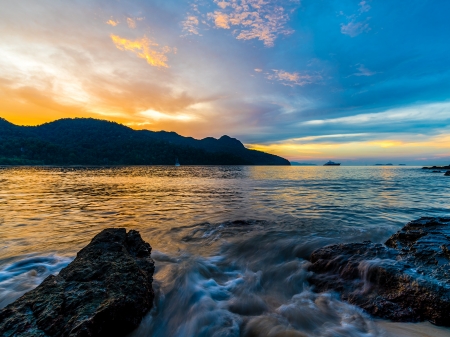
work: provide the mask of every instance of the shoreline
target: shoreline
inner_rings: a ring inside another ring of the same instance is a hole
[[[387,333],[385,337],[450,337],[450,328],[447,328],[434,325],[428,322],[408,323],[393,322],[386,320],[377,320],[373,322]]]

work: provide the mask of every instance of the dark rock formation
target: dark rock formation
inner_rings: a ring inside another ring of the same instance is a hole
[[[76,259],[56,276],[49,276],[40,285],[0,311],[0,336],[123,336],[138,326],[142,318],[152,306],[154,294],[152,287],[154,263],[150,256],[151,246],[141,239],[139,232],[131,230],[127,234],[124,228],[118,229],[107,229],[95,236],[91,243],[78,253]]]
[[[450,171],[446,171],[447,172],[443,175],[447,176],[450,176]]]
[[[401,230],[389,238],[384,245],[369,242],[333,245],[322,248],[313,252],[310,258],[312,264],[309,269],[314,272],[309,281],[314,285],[317,291],[335,290],[341,293],[343,299],[364,309],[372,315],[397,321],[409,321],[413,322],[427,320],[438,325],[450,326],[450,219],[438,218],[422,218],[408,224]]]
[[[422,169],[426,169],[439,170],[450,170],[450,165],[445,165],[447,166],[438,166],[426,167],[422,167]]]

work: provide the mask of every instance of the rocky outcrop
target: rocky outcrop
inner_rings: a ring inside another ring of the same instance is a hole
[[[40,285],[0,311],[0,336],[6,336],[123,336],[138,326],[142,318],[152,307],[154,294],[152,287],[154,263],[150,256],[151,246],[142,240],[139,232],[131,230],[127,233],[124,228],[119,229],[107,229],[95,236],[91,243],[78,253],[76,259],[56,276],[49,276]]]
[[[426,167],[422,167],[422,169],[426,169],[439,170],[450,170],[450,165],[446,165],[444,166],[436,166]]]
[[[398,232],[390,237],[384,245],[369,242],[332,245],[314,251],[310,258],[312,275],[309,280],[315,287],[316,291],[334,290],[339,292],[343,299],[364,309],[372,315],[397,321],[409,321],[413,322],[427,320],[437,325],[450,326],[450,219],[440,218],[422,218],[408,224]]]
[[[447,176],[450,176],[450,171],[446,171],[447,172],[443,175]]]

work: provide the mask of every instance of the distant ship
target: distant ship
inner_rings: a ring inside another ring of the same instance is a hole
[[[322,166],[338,166],[342,165],[340,163],[336,163],[332,161],[329,161]]]
[[[178,160],[178,158],[176,158],[176,162],[175,165],[176,167],[180,166],[180,164]]]

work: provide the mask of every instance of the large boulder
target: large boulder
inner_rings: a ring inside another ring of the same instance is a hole
[[[397,321],[408,321],[413,322],[427,320],[437,325],[450,326],[450,219],[440,218],[422,218],[408,224],[386,241],[385,245],[369,242],[332,245],[314,251],[310,258],[312,275],[309,280],[315,287],[316,291],[325,291],[334,290],[341,293],[343,299],[364,309],[372,315]]]
[[[137,327],[145,314],[151,309],[154,296],[152,287],[154,263],[151,257],[151,246],[143,241],[138,232],[132,230],[127,233],[123,227],[119,229],[106,229],[92,239],[90,244],[81,250],[74,261],[65,268],[56,276],[49,276],[40,285],[0,311],[0,336],[123,336]]]

